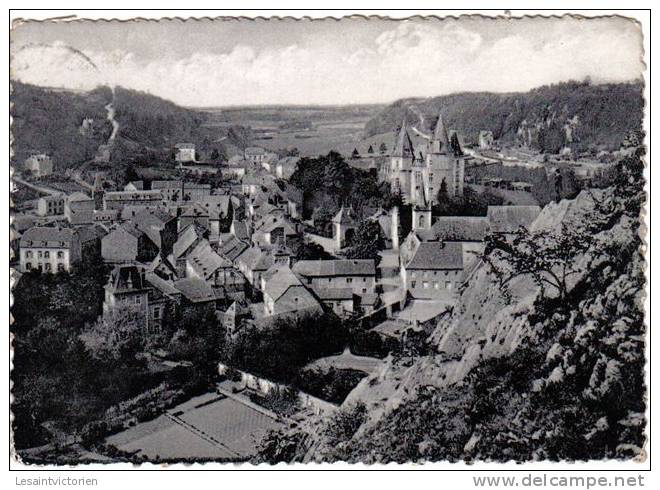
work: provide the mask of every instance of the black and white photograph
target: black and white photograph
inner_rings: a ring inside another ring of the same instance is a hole
[[[384,465],[451,466],[606,462],[645,465],[649,457],[649,242],[648,63],[641,21],[623,11],[609,15],[523,15],[501,11],[446,16],[439,12],[400,17],[383,13],[312,17],[279,15],[137,16],[99,21],[82,17],[44,19],[25,11],[10,20],[9,47],[9,241],[10,458],[24,469],[286,467],[311,469],[343,463],[373,469]]]

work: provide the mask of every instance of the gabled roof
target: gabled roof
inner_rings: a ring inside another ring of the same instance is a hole
[[[248,245],[244,242],[234,237],[227,242],[222,244],[220,248],[218,249],[218,253],[233,262],[248,248]]]
[[[292,286],[287,289],[279,298],[275,303],[274,315],[289,313],[304,310],[316,310],[321,311],[321,306],[318,301],[309,290],[302,286]]]
[[[463,257],[462,246],[460,243],[450,242],[445,243],[438,241],[432,242],[424,242],[420,243],[414,255],[405,267],[412,270],[463,270]]]
[[[20,240],[20,247],[71,247],[76,238],[76,234],[74,228],[44,227],[32,227],[24,232]]]
[[[254,246],[244,251],[238,258],[239,261],[246,265],[247,268],[253,271],[267,271],[273,264],[273,259],[271,255],[262,250],[258,247]]]
[[[449,216],[442,216],[437,218],[431,229],[433,236],[436,240],[457,241],[482,241],[488,233],[490,228],[488,217]]]
[[[282,216],[269,215],[264,217],[258,226],[256,231],[262,233],[267,233],[271,232],[277,228],[283,228],[285,235],[293,235],[297,233],[294,227],[287,219]]]
[[[302,260],[295,263],[293,267],[294,272],[303,276],[310,277],[354,276],[359,275],[370,276],[375,275],[376,271],[375,263],[373,259],[338,259],[334,260]]]
[[[263,276],[265,282],[264,291],[273,301],[277,301],[290,287],[302,286],[300,281],[288,266],[272,266]]]
[[[189,251],[196,242],[202,238],[202,235],[193,223],[180,232],[176,241],[173,246],[173,257],[175,260],[181,257]]]
[[[174,282],[174,286],[189,302],[196,303],[215,301],[216,297],[212,287],[203,280],[195,278],[186,278]]]
[[[165,295],[170,296],[181,294],[181,293],[178,289],[174,287],[174,283],[172,281],[168,281],[162,278],[156,274],[152,272],[145,272],[145,280],[147,284],[152,286],[159,291]]]
[[[538,206],[489,206],[487,214],[489,220],[491,233],[512,233],[518,230],[520,226],[528,228],[540,213],[542,209]]]
[[[405,118],[400,129],[397,137],[395,141],[395,145],[391,155],[393,157],[414,158],[414,147],[410,136],[407,129],[407,124]]]
[[[206,240],[201,240],[194,248],[187,257],[187,260],[191,267],[202,277],[207,280],[213,276],[218,269],[231,267],[231,262],[217,254]]]

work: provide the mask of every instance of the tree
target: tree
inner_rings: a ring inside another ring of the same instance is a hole
[[[580,228],[562,223],[561,230],[549,232],[545,230],[532,233],[522,226],[515,233],[512,240],[497,234],[492,234],[486,237],[483,258],[499,281],[502,287],[506,287],[511,280],[517,277],[528,275],[544,291],[550,288],[556,292],[560,300],[564,299],[568,291],[567,279],[583,271],[583,266],[577,262],[578,256],[588,251],[595,240],[591,234]]]
[[[377,264],[380,259],[379,251],[382,249],[382,240],[380,234],[380,226],[376,221],[368,220],[362,222],[356,231],[354,236],[348,245],[349,247],[346,254],[347,258],[354,259],[374,259]]]
[[[382,141],[379,147],[379,151],[381,155],[382,155],[386,154],[387,150],[387,145],[383,142]]]
[[[373,154],[374,152],[373,146],[371,144],[368,148],[368,149],[367,153],[369,154]]]
[[[295,254],[297,260],[327,260],[333,257],[320,245],[314,242],[308,240],[304,240],[298,247]]]
[[[144,343],[143,331],[144,313],[133,305],[114,309],[100,317],[82,337],[83,340],[93,356],[104,361],[129,361],[134,359],[137,354],[143,351]]]
[[[211,160],[215,161],[219,160],[220,156],[219,150],[216,148],[214,148],[211,153],[210,158]]]

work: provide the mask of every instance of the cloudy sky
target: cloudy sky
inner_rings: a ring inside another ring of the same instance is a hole
[[[589,77],[595,82],[624,81],[640,78],[643,73],[641,32],[636,24],[623,18],[578,19],[549,19],[535,18],[496,20],[477,17],[441,20],[435,18],[400,21],[353,18],[340,20],[217,20],[105,22],[31,22],[15,28],[11,35],[12,77],[24,82],[46,86],[88,89],[103,83],[145,91],[187,106],[215,106],[269,104],[324,104],[383,103],[410,96],[432,96],[461,91],[523,91],[546,84]]]

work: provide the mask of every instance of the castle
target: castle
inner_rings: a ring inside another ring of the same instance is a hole
[[[446,190],[447,195],[451,197],[463,194],[465,159],[456,133],[447,131],[441,113],[437,121],[432,138],[428,142],[425,155],[420,152],[416,154],[405,120],[403,122],[390,157],[390,161],[381,168],[381,179],[389,181],[394,192],[398,192],[406,203],[418,205],[430,206],[438,201],[438,194],[441,189]]]

